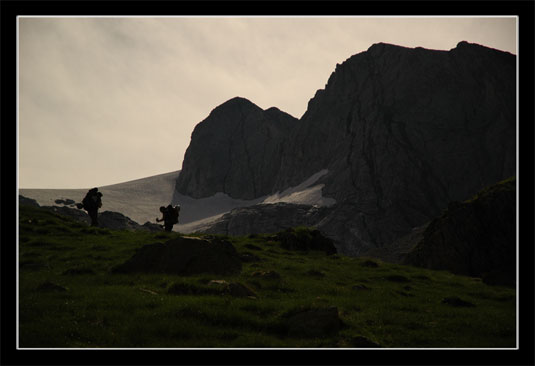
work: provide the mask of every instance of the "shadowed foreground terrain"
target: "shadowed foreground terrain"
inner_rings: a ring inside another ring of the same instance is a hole
[[[90,227],[86,224],[37,207],[21,205],[19,220],[19,320],[20,348],[107,348],[149,347],[154,348],[243,348],[321,348],[413,348],[516,347],[516,295],[514,289],[484,284],[480,279],[364,258],[353,258],[334,253],[327,240],[311,228],[297,228],[276,234],[262,234],[237,237],[218,235],[183,235],[173,232],[126,231]],[[207,247],[219,243],[228,257],[220,259],[232,264],[231,271],[218,271],[212,266],[203,266],[203,258],[188,250],[196,241]],[[154,264],[161,260],[169,260],[169,253],[192,257],[182,265],[195,271],[185,269],[172,274],[155,270]],[[154,259],[150,261],[139,260],[139,252]],[[163,246],[177,246],[183,249],[172,250]]]

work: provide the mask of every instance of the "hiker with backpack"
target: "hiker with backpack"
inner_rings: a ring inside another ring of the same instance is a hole
[[[91,226],[98,226],[98,209],[102,207],[102,203],[101,198],[104,195],[100,192],[98,192],[98,188],[93,188],[88,191],[86,195],[82,201],[83,209],[87,211],[91,219]]]
[[[162,206],[160,207],[160,211],[163,215],[162,219],[156,218],[156,221],[159,222],[163,221],[164,223],[164,230],[169,232],[173,230],[172,229],[173,225],[178,223],[178,219],[179,215],[180,207],[179,205],[173,207],[172,205],[168,205],[167,207]]]

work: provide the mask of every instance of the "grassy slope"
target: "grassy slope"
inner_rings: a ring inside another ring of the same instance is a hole
[[[229,238],[239,252],[250,252],[261,258],[261,262],[245,263],[240,275],[228,276],[201,275],[186,277],[156,274],[119,275],[109,273],[112,267],[130,258],[137,248],[149,243],[162,242],[181,234],[116,231],[96,229],[36,208],[21,206],[20,213],[19,268],[19,327],[21,347],[149,347],[159,348],[222,347],[303,347],[354,347],[353,338],[362,336],[385,347],[405,348],[452,347],[515,347],[516,331],[515,319],[516,302],[514,289],[487,286],[479,280],[443,272],[386,263],[375,260],[377,267],[365,266],[369,259],[326,255],[321,252],[295,252],[283,250],[269,235]],[[284,314],[301,308],[337,306],[344,327],[335,335],[322,338],[297,338],[288,336],[282,319]],[[168,289],[179,282],[199,291],[211,288],[207,283],[213,279],[222,279],[246,284],[257,293],[257,298],[235,298],[228,295],[207,294],[195,295],[168,293]],[[453,307],[442,302],[442,298],[457,296],[476,307]],[[281,279],[260,279],[250,275],[259,270],[273,270],[281,274]],[[67,291],[39,289],[40,285],[48,282],[64,287]],[[353,289],[357,285],[364,285],[370,289]],[[261,249],[246,248],[249,243]]]

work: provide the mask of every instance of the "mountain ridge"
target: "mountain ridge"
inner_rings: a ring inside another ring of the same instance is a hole
[[[322,195],[337,202],[336,207],[317,224],[336,238],[342,252],[356,254],[366,247],[382,247],[436,216],[450,201],[466,199],[484,186],[515,175],[516,71],[516,57],[509,53],[462,41],[449,51],[402,47],[385,43],[378,43],[338,64],[328,79],[325,89],[317,90],[302,117],[284,125],[275,136],[240,134],[238,143],[265,151],[269,141],[271,154],[251,153],[251,149],[241,149],[242,154],[229,155],[224,150],[232,147],[221,145],[219,152],[212,149],[210,158],[200,149],[189,149],[195,145],[214,146],[210,138],[226,131],[214,130],[201,137],[194,131],[176,187],[177,192],[198,197],[222,192],[239,199],[251,199],[295,186],[320,170],[329,171],[316,182],[323,185]],[[244,120],[260,129],[275,125],[261,114],[248,114],[234,122],[243,124]],[[210,161],[214,159],[227,170],[214,171]],[[232,103],[253,104],[245,98],[232,98]],[[207,125],[215,116],[211,113],[201,124]],[[233,181],[232,188],[219,182]],[[266,156],[275,164],[268,167]],[[231,115],[217,117],[231,119]]]

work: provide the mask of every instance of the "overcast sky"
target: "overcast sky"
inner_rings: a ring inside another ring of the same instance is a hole
[[[517,54],[517,21],[516,17],[484,18],[456,17],[383,18],[378,17],[70,17],[21,17],[18,22],[19,142],[19,188],[84,188],[113,184],[179,170],[193,130],[215,107],[236,96],[245,97],[263,109],[274,106],[300,119],[317,89],[322,89],[337,64],[379,42],[391,43],[403,46],[448,50],[464,40]]]

